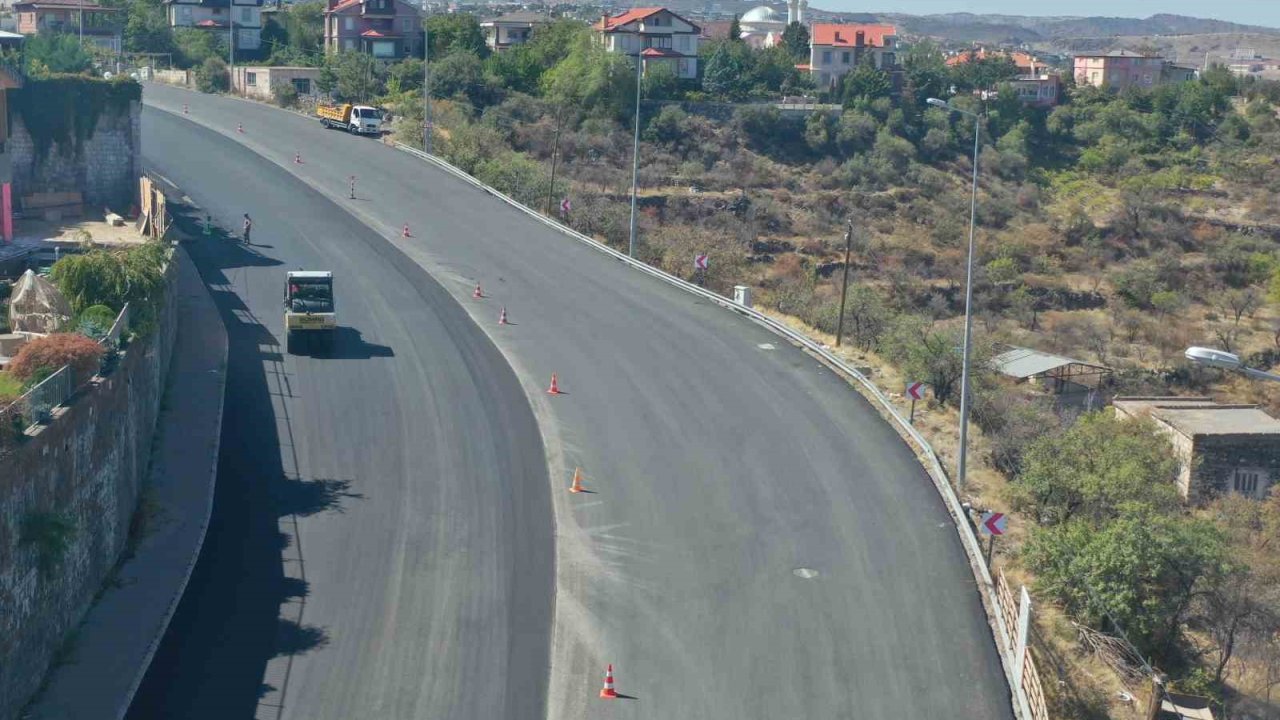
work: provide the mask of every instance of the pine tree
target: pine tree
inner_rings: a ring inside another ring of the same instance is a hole
[[[799,61],[808,61],[810,54],[810,35],[806,27],[798,22],[792,22],[785,29],[781,39],[781,44],[790,54],[794,58]]]
[[[731,23],[727,36],[730,41],[741,41],[742,32],[738,16],[735,15]]]

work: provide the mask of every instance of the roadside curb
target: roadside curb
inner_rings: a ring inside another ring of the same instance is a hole
[[[107,588],[82,620],[72,660],[50,672],[44,692],[23,716],[30,719],[97,720],[107,717],[118,719],[125,717],[183,595],[202,548],[211,517],[219,453],[228,353],[227,334],[212,298],[186,252],[178,245],[172,258],[178,265],[178,334],[166,384],[166,394],[170,399],[161,411],[156,430],[161,440],[153,452],[148,484],[158,508],[155,524],[144,536],[132,556],[119,567],[115,582]],[[187,403],[178,402],[168,393],[181,383]]]
[[[1029,720],[1032,716],[1027,698],[1015,676],[1015,660],[1011,651],[1011,633],[998,609],[998,598],[992,575],[983,558],[981,547],[957,494],[931,445],[892,404],[882,390],[864,375],[810,338],[753,309],[744,307],[732,301],[630,257],[553,219],[546,216],[487,185],[444,160],[400,143],[395,143],[394,148],[430,163],[566,235],[635,269],[748,318],[803,349],[834,371],[854,381],[862,393],[874,400],[881,414],[890,419],[901,437],[911,446],[948,508],[969,560],[970,567],[981,590],[980,595],[1012,697],[1014,714],[1022,720]]]

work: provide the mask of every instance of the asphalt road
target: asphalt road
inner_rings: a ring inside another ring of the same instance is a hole
[[[244,211],[254,217],[253,247],[243,248],[224,236],[197,240],[188,247],[229,328],[230,356],[218,480],[211,528],[191,582],[128,717],[133,718],[307,718],[518,718],[540,720],[544,714],[553,592],[553,542],[549,485],[539,431],[514,374],[498,351],[443,288],[342,209],[226,138],[165,113],[145,111],[146,160],[229,228]],[[334,350],[324,357],[282,355],[284,271],[297,268],[334,270],[340,327]]]
[[[546,715],[550,718],[761,718],[1012,718],[1008,692],[969,567],[944,506],[911,451],[859,394],[819,363],[751,322],[627,268],[408,155],[265,106],[149,85],[144,102],[177,113],[188,102],[190,119],[259,154],[259,160],[148,109],[143,131],[148,155],[171,164],[236,163],[235,175],[191,169],[202,191],[247,203],[236,177],[269,176],[268,213],[284,221],[318,212],[295,202],[301,182],[327,196],[433,274],[490,337],[514,369],[536,416],[550,473],[555,522],[555,602]],[[369,653],[347,652],[335,636],[322,651],[343,656],[342,682],[366,682],[397,695],[403,690],[381,678],[388,665]],[[308,242],[356,261],[356,255],[377,253],[329,214]],[[504,682],[504,676],[478,677],[437,666],[421,668],[438,692]],[[302,693],[325,694],[339,667],[318,662],[308,666]],[[615,663],[619,691],[636,699],[606,704],[596,699],[605,663]],[[431,640],[471,628],[471,617],[436,617]],[[398,417],[369,413],[366,431],[393,438]],[[572,495],[562,490],[579,465],[596,494]],[[493,389],[480,401],[522,405],[525,399]],[[553,371],[567,394],[551,398],[543,392]],[[347,200],[347,176],[357,175],[358,200]],[[495,325],[504,305],[514,326]],[[409,604],[383,625],[406,621]],[[433,608],[438,602],[424,593],[413,599]],[[489,297],[469,298],[478,281]],[[320,594],[314,582],[307,612]],[[281,169],[299,182],[276,179]],[[399,237],[405,222],[415,237]],[[438,381],[433,365],[422,377]],[[544,460],[528,453],[529,467]]]

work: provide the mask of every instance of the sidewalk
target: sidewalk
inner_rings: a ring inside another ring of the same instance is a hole
[[[212,507],[219,445],[228,346],[226,332],[213,301],[189,257],[180,247],[173,257],[178,264],[178,329],[167,382],[168,392],[157,423],[158,438],[147,496],[152,520],[133,557],[120,570],[116,580],[85,616],[67,663],[51,669],[47,685],[23,718],[54,720],[99,720],[123,717],[176,608],[203,543]]]

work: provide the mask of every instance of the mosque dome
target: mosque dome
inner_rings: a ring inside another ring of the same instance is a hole
[[[750,10],[740,17],[740,23],[778,23],[785,22],[785,19],[777,12],[767,6],[759,6]]]

